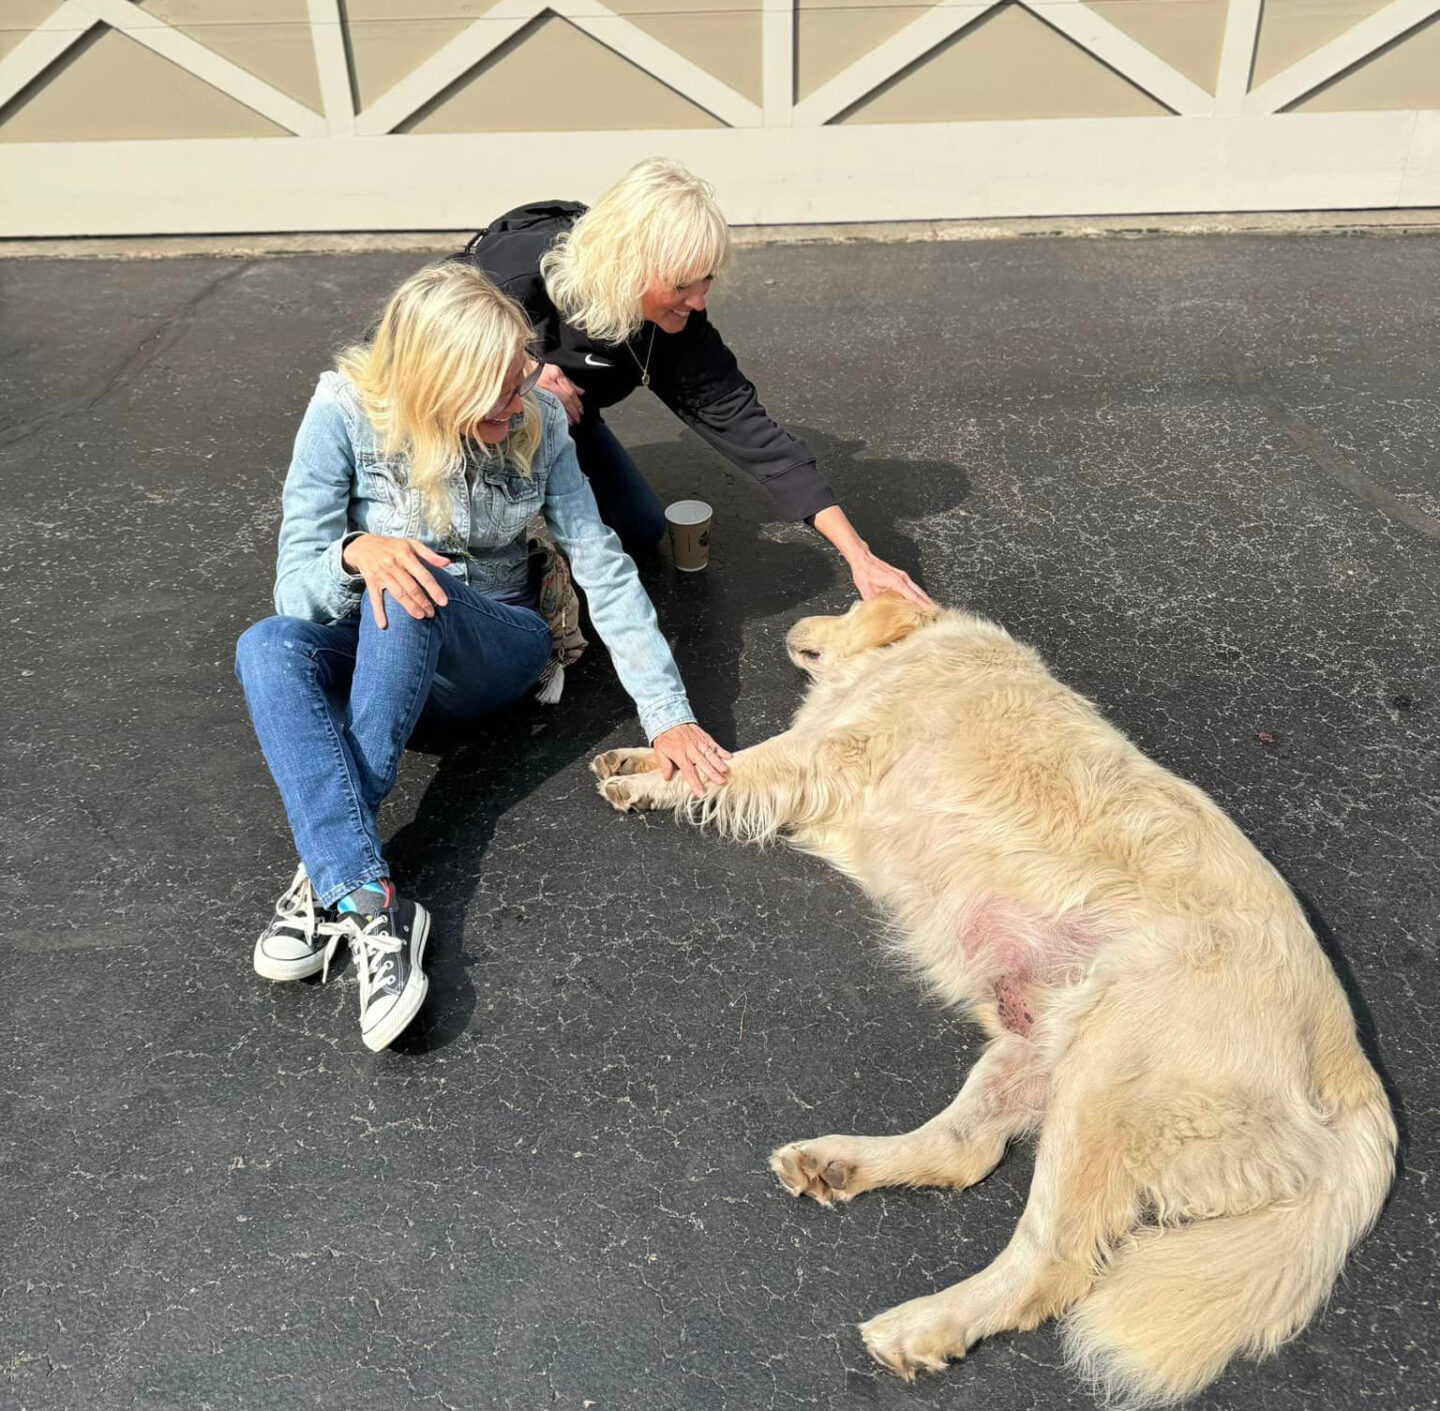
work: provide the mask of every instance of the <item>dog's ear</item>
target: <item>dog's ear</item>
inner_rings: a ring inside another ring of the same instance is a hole
[[[865,644],[870,647],[884,647],[907,637],[920,627],[935,621],[939,615],[938,609],[923,607],[892,592],[888,591],[863,603],[859,615],[862,621]]]

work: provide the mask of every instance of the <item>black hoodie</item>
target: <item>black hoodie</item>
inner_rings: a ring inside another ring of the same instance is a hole
[[[727,459],[756,477],[774,498],[782,514],[791,520],[808,519],[837,501],[821,473],[814,453],[767,415],[756,393],[703,311],[692,312],[683,331],[670,335],[648,322],[625,344],[601,343],[563,321],[545,288],[538,266],[558,234],[569,229],[586,208],[577,202],[551,201],[513,209],[476,235],[458,258],[468,259],[524,307],[538,334],[538,351],[583,391],[583,427],[598,420],[601,409],[620,402],[641,384],[642,370],[648,366],[649,387],[681,419]]]

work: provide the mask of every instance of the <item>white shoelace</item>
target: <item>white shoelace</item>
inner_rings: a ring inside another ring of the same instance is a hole
[[[395,977],[396,967],[392,957],[404,948],[405,943],[401,938],[379,932],[389,923],[386,913],[377,914],[362,925],[362,917],[360,913],[346,912],[338,920],[321,926],[320,933],[329,937],[322,970],[322,982],[328,978],[328,965],[342,938],[348,940],[360,980],[360,1007],[365,1010],[372,989]]]
[[[315,895],[305,868],[302,863],[298,868],[291,883],[275,906],[275,921],[301,929],[307,937],[313,937],[316,933]]]

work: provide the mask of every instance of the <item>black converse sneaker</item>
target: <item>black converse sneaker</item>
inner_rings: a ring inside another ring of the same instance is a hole
[[[359,976],[362,1041],[374,1052],[383,1049],[396,1039],[418,1012],[428,991],[428,980],[421,967],[430,924],[428,912],[421,905],[399,898],[390,887],[386,908],[374,914],[341,911],[321,928],[332,948],[342,938],[347,940]]]
[[[304,978],[326,969],[334,948],[321,928],[335,919],[334,909],[320,907],[303,863],[297,870],[292,882],[276,904],[273,916],[254,946],[254,969],[261,977],[278,981]]]

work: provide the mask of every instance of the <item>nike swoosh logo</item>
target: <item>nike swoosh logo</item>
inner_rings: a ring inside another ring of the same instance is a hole
[[[584,360],[585,364],[589,366],[596,367],[613,368],[614,364],[608,361],[594,357],[593,355],[586,353]]]

